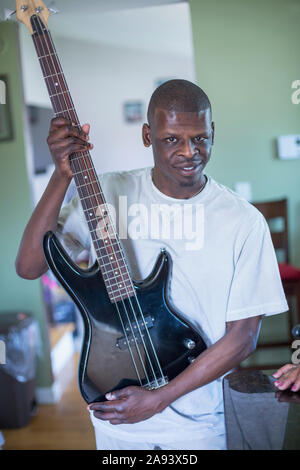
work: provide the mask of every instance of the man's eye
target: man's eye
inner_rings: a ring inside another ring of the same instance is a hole
[[[207,139],[201,136],[197,136],[195,139],[196,142],[203,142]]]
[[[173,143],[177,141],[177,139],[173,136],[171,136],[167,138],[166,141],[168,142],[172,142]]]

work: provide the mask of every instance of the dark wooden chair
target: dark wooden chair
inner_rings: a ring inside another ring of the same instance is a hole
[[[288,328],[290,337],[288,341],[282,341],[263,343],[258,343],[257,349],[285,346],[291,346],[293,339],[292,330],[295,323],[300,323],[300,270],[290,264],[290,257],[288,239],[288,224],[287,199],[283,199],[267,202],[257,202],[253,204],[264,216],[268,223],[274,247],[279,263],[279,269],[284,291],[288,300],[294,296],[297,311],[295,319],[290,308],[288,312]],[[268,364],[270,365],[255,367],[262,369],[270,368],[271,369],[279,367],[284,364]],[[280,222],[280,228],[273,228],[272,223]],[[274,219],[281,219],[277,221]]]

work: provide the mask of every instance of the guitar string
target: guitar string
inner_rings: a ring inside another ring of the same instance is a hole
[[[71,107],[74,108],[72,105],[70,97],[69,98],[71,105]],[[107,211],[109,216],[109,218],[111,218],[109,212],[110,211]],[[59,60],[57,56],[56,58],[58,63],[59,63]],[[127,291],[127,289],[126,282],[125,283],[125,287]],[[132,308],[134,315],[135,313],[133,307]],[[125,311],[126,309],[126,314],[127,312],[125,305],[124,306]],[[137,326],[139,326],[138,323],[137,318],[136,320],[137,322]],[[121,269],[121,274],[123,279],[122,271]],[[50,35],[50,40],[52,40],[51,36]],[[74,109],[74,114],[76,114],[75,110]],[[119,244],[117,237],[117,243]],[[67,86],[66,88],[66,93],[67,91]],[[94,187],[92,185],[93,189],[94,191]],[[127,336],[126,334],[126,330],[125,333],[126,337]],[[62,76],[64,79],[63,73]],[[149,355],[148,358],[150,361]],[[49,47],[48,45],[48,49],[49,51]],[[49,70],[50,71],[51,71],[50,67]],[[58,96],[57,99],[59,100]],[[109,235],[108,238],[110,238]],[[138,374],[137,374],[138,376],[140,375]],[[55,65],[54,68],[55,70]],[[127,316],[128,318],[128,313]],[[123,326],[123,321],[122,324]],[[124,325],[123,328],[124,330]],[[127,342],[128,344],[128,339]],[[54,66],[54,63],[53,64]],[[64,96],[64,93],[63,94]],[[68,106],[67,107],[68,109]],[[80,163],[79,164],[80,166]],[[103,236],[102,237],[103,239]],[[126,266],[125,267],[126,269]],[[124,302],[123,303],[124,305]],[[135,317],[136,318],[136,315]],[[149,379],[148,380],[149,382]]]
[[[137,342],[136,333],[135,333],[124,301],[121,296],[123,308],[127,317],[128,323],[130,327],[132,335],[141,363],[145,373],[149,385],[149,379],[148,374],[141,356],[140,349]],[[135,318],[136,324],[134,328],[138,329],[143,346],[151,366],[153,375],[155,374],[147,348],[143,339],[143,337],[135,311],[132,306],[132,310]],[[129,292],[127,288],[126,278],[124,282],[124,278],[122,270],[119,264],[118,256],[116,256],[116,262],[118,266],[120,272],[120,276],[118,276],[122,278],[128,296],[129,298]],[[106,256],[110,257],[107,249],[104,244],[104,248],[106,252]],[[123,330],[125,330],[124,324],[120,314],[119,316],[122,323]],[[119,311],[118,305],[115,302],[115,308]],[[127,337],[127,343],[130,349],[130,343]],[[92,189],[96,196],[96,194],[92,183]],[[79,128],[80,127],[78,118],[76,116]],[[101,233],[102,239],[104,238],[103,233]],[[106,213],[110,216],[108,209]],[[130,281],[130,277],[127,271],[129,281]],[[134,288],[132,284],[132,290],[134,293]],[[108,235],[108,239],[111,241],[109,234]],[[59,61],[58,57],[56,57],[59,65]],[[76,115],[76,111],[74,109],[74,115]],[[65,87],[67,90],[67,86],[65,82]],[[98,246],[98,240],[95,240]],[[110,264],[113,269],[112,263],[110,263]],[[63,73],[62,75],[63,79],[64,77]],[[71,104],[71,100],[69,96],[70,102]],[[119,252],[122,252],[121,248]],[[132,354],[131,356],[134,361]],[[82,160],[86,163],[84,159]],[[97,199],[95,196],[95,201]],[[105,201],[104,196],[103,199]],[[121,292],[119,289],[119,293]],[[146,324],[144,320],[145,326]],[[125,268],[126,270],[126,264]],[[130,303],[130,297],[129,301]],[[51,40],[51,35],[50,38]]]
[[[136,364],[132,353],[130,344],[126,331],[122,317],[118,308],[117,304],[115,304],[115,306],[118,312],[119,317],[125,336],[127,343],[131,356],[136,372],[139,381],[142,386],[142,381],[138,371],[137,365]],[[80,163],[81,162],[73,162],[76,170],[76,165],[78,164],[80,168],[79,168],[82,172],[82,169]],[[55,113],[58,114],[59,112],[55,111],[56,104],[53,99],[53,104]],[[44,52],[45,52],[43,46],[41,37],[39,37],[41,40],[41,45]],[[62,90],[59,80],[57,82],[59,85]],[[49,71],[51,71],[51,70],[48,63]],[[67,116],[71,119],[70,115]],[[47,54],[43,54],[44,57]],[[132,329],[132,333],[133,335],[133,331]],[[149,383],[149,379],[148,377],[148,381]],[[68,108],[68,106],[65,107]],[[37,49],[38,51],[38,46]],[[66,104],[67,106],[67,101]],[[61,115],[62,113],[60,112]]]
[[[164,380],[164,376],[157,356],[156,351],[154,346],[141,308],[135,292],[134,286],[131,282],[132,288],[134,294],[134,298],[138,306],[146,332],[148,335],[149,341],[152,347],[154,354],[162,379]],[[143,336],[141,332],[135,310],[131,302],[131,298],[132,297],[128,296],[128,300],[135,318],[136,324],[138,328],[144,347],[153,375],[154,379],[157,381],[150,357],[149,358],[148,350],[143,340]],[[117,242],[119,249],[124,258],[124,252],[123,248],[120,244],[118,237],[116,233],[114,233],[114,238]],[[110,212],[107,211],[111,224],[109,225],[114,229],[114,225],[112,221]],[[51,34],[49,34],[49,38],[52,43],[53,50],[56,51],[52,40]],[[130,275],[127,269],[126,264],[124,264],[126,269],[129,280],[131,280]],[[100,187],[100,193],[102,196],[103,201],[106,200]],[[59,66],[61,70],[60,62],[56,53],[56,58]],[[123,306],[127,315],[127,310],[123,301]],[[124,282],[123,274],[121,268],[121,276]],[[125,288],[128,294],[127,286],[125,281]],[[65,83],[65,87],[67,91],[68,88],[66,82]],[[62,73],[63,80],[66,81],[63,73]],[[73,105],[71,97],[69,97],[71,105],[72,103]],[[118,257],[116,257],[117,263],[119,267]],[[76,111],[74,109],[74,113],[76,116]],[[79,126],[79,121],[77,116],[78,124]],[[94,188],[92,184],[93,191]],[[109,235],[108,237],[111,241]],[[131,321],[128,319],[129,323]]]
[[[128,347],[136,372],[138,379],[141,385],[142,385],[142,383],[140,375],[138,371],[137,364],[136,366],[135,360],[133,356],[130,344],[126,331],[123,320],[118,307],[116,303],[115,306],[118,312],[119,317],[124,333],[125,337]],[[76,170],[77,166],[76,162],[75,161],[74,164]],[[81,167],[80,163],[78,161],[78,165]],[[149,382],[149,378],[147,377],[148,382]],[[132,333],[133,335],[133,331],[131,327]],[[128,319],[129,320],[129,324],[130,324],[130,320]],[[42,46],[43,48],[43,44],[41,44]],[[56,104],[55,102],[52,104]],[[81,170],[83,169],[81,168],[80,168]],[[55,105],[54,108],[55,110]],[[70,117],[72,116],[67,116]],[[109,282],[110,284],[110,279]]]
[[[129,340],[126,331],[123,320],[121,315],[117,304],[115,303],[115,307],[118,313],[119,317],[125,336],[129,351],[135,368],[138,379],[141,385],[142,385],[142,383],[140,375],[134,358],[132,352]],[[127,315],[127,317],[131,330],[133,336],[134,338],[134,332],[132,328],[130,320],[127,313],[126,307],[124,305],[124,309]],[[145,367],[143,367],[147,378],[149,384],[149,378],[146,371]],[[79,169],[82,171],[81,165],[79,161],[78,160]],[[75,118],[78,122],[79,125],[79,123],[78,119],[75,112],[74,111]],[[57,82],[60,86],[63,91],[63,89],[61,86],[59,79]],[[75,170],[78,163],[74,162]],[[43,44],[41,38],[41,44],[44,51],[44,49]],[[68,105],[65,99],[66,105],[66,110],[68,107]],[[141,362],[143,366],[143,364],[142,358],[140,357]],[[53,63],[54,73],[55,71],[55,67]],[[70,98],[71,107],[75,108],[72,105]],[[66,84],[64,84],[66,89],[67,90]],[[51,70],[49,66],[49,70],[51,73]],[[108,279],[109,283],[110,285],[110,279]],[[67,116],[71,119],[70,115]],[[56,104],[55,102],[52,104]],[[87,163],[84,161],[83,159],[84,163]],[[136,344],[136,348],[137,348],[137,344]],[[46,54],[43,55],[46,56]],[[58,101],[60,101],[59,98]],[[135,344],[136,340],[135,338]],[[55,105],[54,108],[55,110]]]

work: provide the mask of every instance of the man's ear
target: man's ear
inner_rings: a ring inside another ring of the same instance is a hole
[[[212,131],[212,146],[214,143],[215,128],[215,126],[214,122],[211,123]]]
[[[142,129],[142,136],[143,142],[145,147],[150,147],[152,143],[151,135],[151,131],[149,125],[146,123],[144,123]]]

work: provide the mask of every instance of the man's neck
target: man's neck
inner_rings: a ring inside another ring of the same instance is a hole
[[[155,166],[151,171],[151,175],[153,183],[157,188],[161,192],[166,195],[173,198],[180,199],[189,199],[195,196],[201,192],[204,188],[207,182],[207,178],[203,173],[197,183],[198,184],[184,186],[179,184],[180,183],[167,180],[167,181],[162,177],[160,172],[156,171]]]

